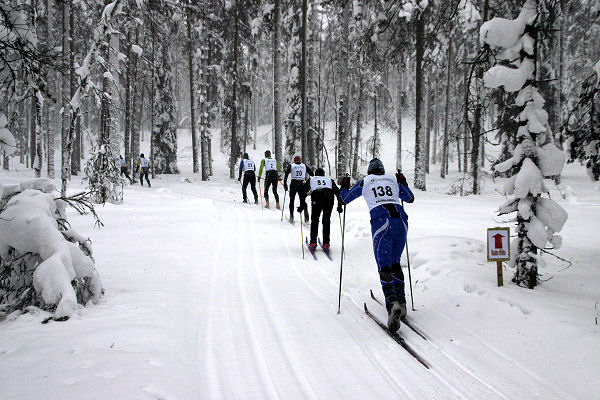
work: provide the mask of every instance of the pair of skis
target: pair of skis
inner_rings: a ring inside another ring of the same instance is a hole
[[[364,308],[365,314],[369,317],[397,343],[412,356],[422,365],[429,370],[430,368],[426,361],[409,345],[405,342],[404,338],[397,333],[389,330],[386,324],[377,317],[370,312],[368,308],[366,303],[364,303]],[[416,333],[424,340],[428,340],[427,339],[424,334],[413,325],[405,318],[402,321],[403,324],[407,326]],[[382,301],[376,298],[372,290],[371,289],[370,293],[373,300],[380,305],[385,307]]]
[[[318,260],[316,253],[316,249],[311,249],[308,237],[306,237],[305,240],[306,247],[307,247],[309,252],[312,256],[314,260]],[[320,247],[324,253],[329,259],[329,260],[333,261],[330,249],[324,249],[323,245],[319,237],[318,239],[318,243]]]

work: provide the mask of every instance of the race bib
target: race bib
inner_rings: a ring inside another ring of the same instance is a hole
[[[277,168],[277,163],[275,159],[265,159],[265,167],[266,171],[276,170]]]
[[[250,171],[254,171],[255,170],[255,166],[254,161],[250,160],[244,160],[244,172]]]
[[[311,191],[315,191],[321,189],[332,189],[332,181],[330,177],[314,176],[316,177],[311,177],[310,182]]]
[[[149,163],[148,159],[144,158],[140,160],[141,162],[141,167],[146,168],[148,167],[148,163]]]
[[[304,180],[306,176],[306,166],[303,164],[292,164],[291,167],[291,179],[294,180]]]
[[[362,194],[365,199],[370,210],[377,206],[384,204],[400,204],[399,199],[399,189],[397,181],[395,177],[388,175],[368,175],[363,180],[363,189]]]

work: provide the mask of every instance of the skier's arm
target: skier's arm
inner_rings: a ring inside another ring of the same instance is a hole
[[[311,168],[307,166],[306,169],[306,171],[307,175],[312,176],[314,176],[314,174]]]
[[[400,184],[399,185],[399,198],[407,203],[413,203],[414,201],[414,195],[408,186]]]
[[[260,180],[265,163],[265,159],[264,158],[261,162],[258,175],[259,180]]]
[[[243,161],[240,161],[239,169],[239,173],[238,180],[241,180],[242,173],[243,167]]]
[[[340,192],[340,197],[344,204],[347,204],[351,202],[362,195],[362,192],[363,180],[361,180],[355,184],[351,189],[342,188]]]
[[[288,185],[287,184],[287,180],[288,176],[291,172],[291,165],[288,165],[285,171],[284,180],[284,184]]]
[[[337,208],[338,213],[341,213],[343,203],[340,197],[340,190],[338,186],[332,180],[332,189],[333,193],[337,200],[338,207]]]

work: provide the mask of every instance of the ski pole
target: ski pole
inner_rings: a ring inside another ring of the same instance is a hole
[[[346,205],[344,205],[343,219],[342,238],[342,245],[340,261],[340,277],[339,284],[338,305],[338,309],[337,314],[340,314],[341,308],[341,299],[342,277],[343,270],[344,248],[345,226],[346,209]]]
[[[286,198],[287,192],[288,191],[284,191],[284,195],[283,204],[281,208],[282,213],[281,217],[281,221],[283,221],[285,205]]]
[[[416,311],[415,307],[414,306],[414,302],[412,284],[411,272],[410,263],[409,253],[408,242],[408,237],[406,237],[405,245],[406,251],[408,269],[409,281],[410,293],[411,299],[412,311]],[[402,199],[401,202],[402,208],[404,208],[404,203]]]
[[[264,209],[263,204],[262,190],[261,189],[260,176],[258,181],[259,187],[259,192],[261,200],[261,209]]]

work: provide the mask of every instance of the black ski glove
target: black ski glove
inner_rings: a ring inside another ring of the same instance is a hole
[[[350,188],[350,178],[351,177],[347,176],[343,178],[342,178],[340,182],[340,186],[342,189],[346,189],[349,190]]]
[[[408,184],[406,178],[403,174],[403,173],[399,171],[396,173],[397,183],[403,185],[408,186]]]
[[[283,187],[284,185],[284,191],[288,191],[288,187],[287,182],[284,182]]]
[[[259,183],[261,181],[261,177],[259,175],[258,180]]]
[[[341,204],[338,204],[337,209],[338,214],[341,214],[343,212],[343,208]]]

